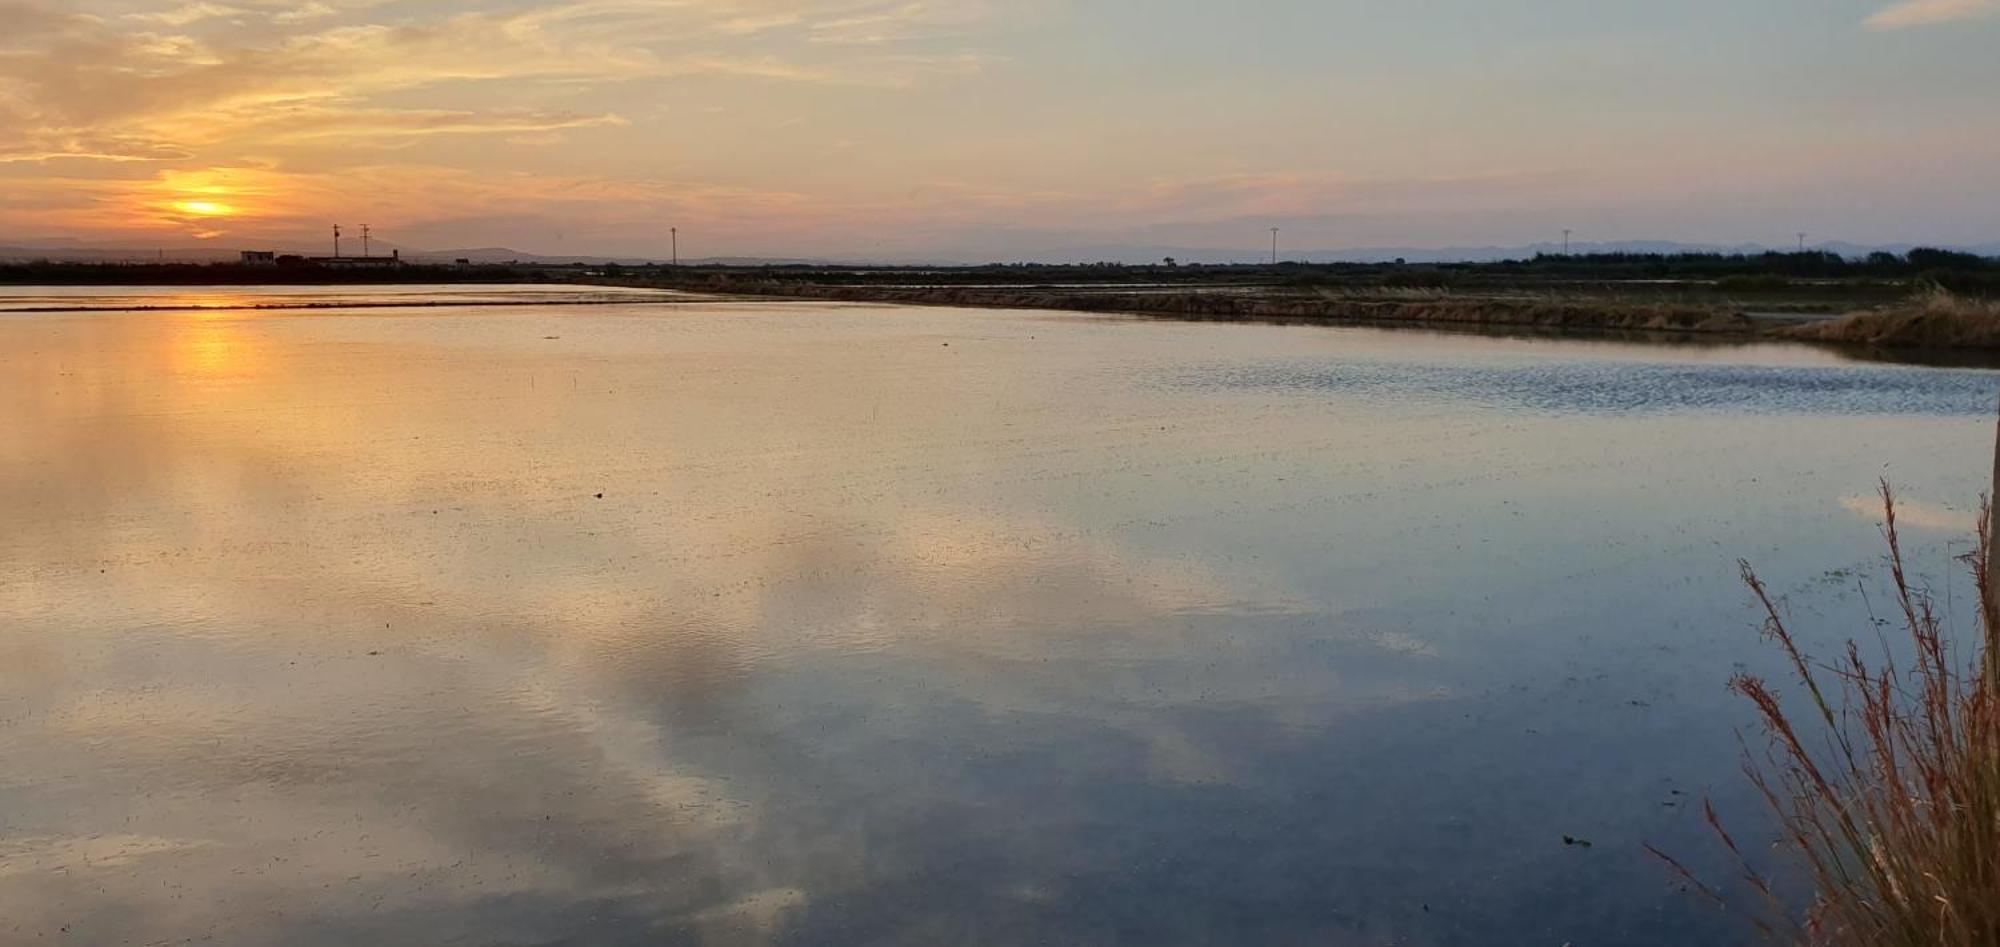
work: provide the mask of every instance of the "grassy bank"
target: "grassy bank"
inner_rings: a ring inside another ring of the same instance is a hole
[[[1880,309],[1858,312],[1830,321],[1774,329],[1774,333],[1786,338],[1878,347],[1908,347],[2000,349],[2000,300],[1968,298],[1935,288]]]
[[[839,301],[982,308],[1047,309],[1211,319],[1314,321],[1347,324],[1412,325],[1449,325],[1517,329],[1603,330],[1740,335],[1755,335],[1757,322],[1721,306],[1543,296],[1510,298],[1410,292],[1306,292],[1080,291],[1057,288],[841,285],[739,280],[678,286],[727,293]]]
[[[1959,350],[1969,354],[2000,351],[2000,300],[1959,295],[1934,286],[1891,301],[1857,299],[1820,309],[1747,300],[1713,291],[1678,293],[1564,290],[1467,292],[1437,288],[1378,286],[1315,287],[1213,284],[1207,286],[1088,284],[1056,286],[923,285],[756,278],[740,274],[706,273],[671,280],[639,279],[606,280],[620,285],[657,286],[724,294],[931,306],[1065,310],[1200,319],[1536,331],[1611,332],[1745,341],[1778,339],[1838,345],[1864,355],[1867,350],[1907,353],[1894,358]],[[1874,307],[1838,315],[1858,303]]]
[[[312,266],[245,267],[240,265],[33,263],[0,265],[0,285],[111,285],[364,284],[524,282],[596,284],[786,298],[983,308],[1049,309],[1198,319],[1418,327],[1527,334],[1582,332],[1629,334],[1633,339],[1697,339],[1721,343],[1777,338],[1845,346],[1857,356],[1900,360],[1948,357],[1991,359],[2000,344],[2000,261],[1939,249],[1847,259],[1826,253],[1543,256],[1490,263],[1300,263],[1215,265],[1027,264],[956,266],[731,265],[518,264],[491,266],[423,266],[351,271]]]

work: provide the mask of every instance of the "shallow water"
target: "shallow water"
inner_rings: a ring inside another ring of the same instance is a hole
[[[1800,347],[1681,348],[939,309],[681,300],[613,306],[285,312],[14,313],[0,318],[0,941],[32,943],[945,943],[1682,944],[1738,941],[1744,929],[1684,894],[1639,848],[1649,841],[1721,870],[1687,800],[1704,792],[1756,837],[1732,731],[1750,719],[1722,687],[1734,670],[1770,666],[1734,571],[1739,555],[1762,566],[1814,643],[1869,632],[1858,582],[1877,562],[1869,493],[1884,474],[1902,487],[1913,559],[1952,603],[1965,595],[1955,565],[1992,455],[1986,417],[2000,374],[1856,364]]]

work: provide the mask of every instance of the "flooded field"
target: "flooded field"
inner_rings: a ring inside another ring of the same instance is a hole
[[[1771,666],[1735,571],[1738,556],[1756,561],[1815,646],[1870,631],[1866,588],[1880,549],[1870,493],[1883,475],[1902,488],[1911,556],[1948,607],[1967,610],[1959,566],[1991,460],[1990,413],[2000,373],[1857,363],[1798,346],[1675,347],[924,308],[637,297],[614,305],[288,311],[17,312],[0,316],[0,935],[5,943],[893,943],[1685,944],[1745,941],[1746,928],[1686,894],[1640,848],[1649,841],[1720,873],[1693,801],[1705,793],[1761,843],[1733,732],[1751,719],[1722,685],[1735,670]],[[0,297],[2,310],[66,292],[29,290]]]

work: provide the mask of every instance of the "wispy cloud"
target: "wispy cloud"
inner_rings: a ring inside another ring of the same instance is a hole
[[[317,21],[378,9],[379,0],[273,4],[269,0],[144,4],[115,18],[86,14],[45,2],[0,0],[0,15],[14,35],[0,46],[0,140],[11,140],[0,159],[172,160],[199,146],[237,142],[278,129],[282,142],[304,139],[306,112],[318,123],[309,138],[330,139],[344,128],[360,135],[516,134],[619,124],[602,110],[581,121],[567,108],[537,113],[525,102],[566,99],[623,83],[699,78],[903,88],[924,76],[950,76],[980,70],[993,60],[975,51],[870,52],[827,56],[814,42],[853,23],[895,18],[911,26],[961,27],[984,8],[978,3],[899,4],[882,0],[750,0],[697,4],[666,0],[596,0],[520,7],[449,2],[397,18],[324,24]],[[448,85],[482,90],[452,97],[491,104],[441,112],[382,101]]]
[[[1902,0],[1870,17],[1865,23],[1870,29],[1889,30],[1940,24],[1968,20],[2000,14],[2000,0]]]
[[[206,2],[196,2],[165,10],[149,11],[127,14],[127,18],[137,21],[163,24],[168,26],[181,27],[206,20],[239,16],[247,12],[241,8]]]
[[[766,101],[776,87],[840,86],[886,96],[988,69],[997,59],[964,44],[977,24],[1002,13],[986,0],[592,0],[521,2],[450,0],[413,5],[374,0],[0,0],[0,184],[0,191],[33,190],[37,200],[0,199],[0,228],[72,233],[177,234],[203,239],[307,229],[307,222],[394,193],[379,209],[405,222],[478,218],[533,194],[534,214],[641,232],[653,221],[624,220],[633,207],[694,223],[712,217],[801,227],[853,209],[838,197],[813,202],[775,182],[662,181],[637,168],[600,176],[552,173],[569,138],[626,141],[621,153],[671,156],[665,113],[640,111],[641,130],[627,117],[648,88],[699,87],[705,101]],[[227,218],[177,212],[189,198],[228,200]],[[468,160],[464,139],[480,137],[507,144]],[[884,31],[893,23],[900,32],[877,43],[859,43],[856,33]],[[828,48],[828,37],[848,38],[853,44]]]
[[[200,229],[276,235],[367,211],[376,224],[408,229],[493,220],[491,243],[520,232],[650,252],[662,220],[737,249],[804,255],[925,250],[934,234],[1159,233],[1149,243],[1223,247],[1272,225],[1323,246],[1520,241],[1565,226],[1703,240],[1760,234],[1772,219],[1854,236],[1893,218],[1896,239],[1975,241],[1991,231],[1999,115],[1981,98],[1984,62],[1953,61],[1951,70],[1897,70],[1861,87],[1803,77],[1869,75],[1866,46],[1830,53],[1778,24],[1794,19],[1743,12],[1731,29],[1771,29],[1770,43],[1717,47],[1714,68],[1690,74],[1670,41],[1631,24],[1635,40],[1557,44],[1528,18],[1487,16],[1493,0],[1435,0],[1496,30],[1492,61],[1404,34],[1409,18],[1353,19],[1322,0],[1271,0],[1252,18],[1207,3],[1152,4],[1145,25],[1089,0],[0,0],[0,232],[170,238],[183,222],[158,209],[216,186],[243,191],[235,212]],[[1817,0],[1769,0],[1797,13],[1885,31],[1997,12],[2000,0],[1871,0],[1840,12]],[[1767,75],[1775,62],[1801,78],[1712,108],[1712,92]],[[1591,50],[1552,62],[1547,47]],[[1825,198],[1863,189],[1867,205]],[[1246,67],[1242,48],[1270,53]]]

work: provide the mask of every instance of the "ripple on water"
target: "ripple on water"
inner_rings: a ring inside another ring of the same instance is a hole
[[[1507,364],[1397,364],[1357,362],[1220,366],[1181,377],[1178,387],[1334,394],[1371,403],[1477,404],[1504,410],[1561,414],[1599,415],[1711,412],[1779,414],[1968,416],[1990,413],[1999,372],[1974,369],[1939,370],[1881,366],[1729,365],[1568,361]]]

